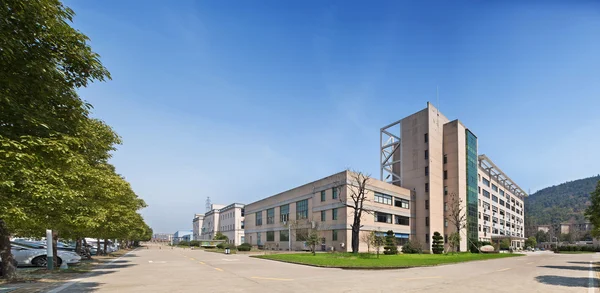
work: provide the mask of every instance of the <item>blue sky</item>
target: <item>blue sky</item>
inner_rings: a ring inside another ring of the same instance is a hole
[[[379,128],[425,107],[428,100],[437,104],[435,86],[439,86],[439,108],[449,119],[461,119],[479,138],[479,153],[485,153],[523,188],[535,190],[551,185],[598,174],[600,137],[600,5],[590,1],[555,1],[451,2],[357,1],[65,1],[76,13],[74,26],[89,36],[93,47],[112,74],[113,80],[80,90],[82,97],[94,105],[94,115],[108,122],[125,140],[111,161],[150,206],[141,213],[157,233],[191,228],[192,214],[205,212],[205,197],[210,196],[213,203],[251,202],[349,168],[379,176]]]

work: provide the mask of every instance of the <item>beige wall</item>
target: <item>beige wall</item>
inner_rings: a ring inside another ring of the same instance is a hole
[[[445,228],[443,234],[446,238],[457,230],[453,222],[448,220],[452,211],[453,201],[457,201],[461,202],[462,209],[462,213],[466,215],[467,207],[466,148],[466,129],[460,121],[455,120],[444,125],[444,152],[447,156],[447,162],[444,166],[444,170],[448,170],[448,179],[444,181],[448,191],[448,195],[444,196],[443,200],[447,208],[445,209],[443,219],[445,223]],[[461,236],[460,251],[467,251],[467,231],[466,227],[459,231]],[[449,245],[445,244],[446,249],[449,249]]]
[[[220,212],[219,229],[224,235],[228,237],[230,243],[232,243],[239,246],[242,242],[244,234],[244,230],[242,228],[242,222],[244,221],[244,217],[242,215],[242,211],[244,208],[243,204],[234,203],[221,209]]]
[[[297,241],[296,233],[298,229],[316,229],[323,239],[326,250],[351,251],[351,233],[350,228],[353,218],[353,209],[345,207],[347,196],[350,192],[353,173],[345,171],[270,197],[246,205],[246,222],[245,227],[246,241],[254,245],[258,245],[258,235],[260,235],[261,243],[267,249],[288,250],[288,241],[280,240],[280,230],[288,231],[288,226],[281,220],[280,207],[289,203],[290,219],[292,225],[291,242],[293,250],[302,250],[308,248],[303,245],[303,241]],[[379,181],[371,178],[367,187],[367,197],[369,202],[364,203],[366,208],[395,215],[410,216],[410,209],[399,208],[374,202],[374,194],[377,192],[404,199],[409,201],[410,191],[406,189]],[[410,226],[392,224],[382,223],[375,222],[374,215],[365,213],[361,218],[362,231],[372,230],[384,232],[388,230],[392,230],[398,233],[410,234]],[[308,200],[308,219],[297,220],[296,215],[296,203],[304,199]],[[267,210],[272,208],[275,212],[275,223],[267,224]],[[256,225],[256,212],[262,213],[262,225]],[[274,241],[267,241],[267,231],[274,231]],[[337,209],[337,220],[332,219],[333,209]],[[333,193],[334,188],[339,191],[338,198],[334,199]],[[368,247],[362,242],[360,251],[366,251]],[[321,220],[321,211],[325,211],[325,221]],[[321,191],[325,192],[325,200],[321,201]],[[337,231],[337,240],[333,240],[333,231]]]
[[[193,220],[193,240],[198,240],[200,239],[201,229],[203,224],[204,216],[205,215],[200,214],[196,214]]]

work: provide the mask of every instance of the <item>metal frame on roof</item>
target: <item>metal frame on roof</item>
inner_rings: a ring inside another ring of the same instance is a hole
[[[497,182],[501,183],[505,189],[509,190],[512,194],[518,196],[522,198],[529,195],[522,189],[513,181],[498,167],[484,154],[478,156],[479,166],[483,169],[487,171],[490,176],[495,178]]]
[[[380,129],[380,180],[392,184],[400,185],[402,181],[402,168],[401,159],[402,155],[401,138],[401,119]],[[400,168],[400,173],[394,172],[394,164],[399,164]]]

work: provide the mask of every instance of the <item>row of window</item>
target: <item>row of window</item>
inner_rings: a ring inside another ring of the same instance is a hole
[[[332,220],[337,220],[338,218],[338,209],[336,208],[331,210],[332,212]],[[326,221],[326,216],[327,212],[328,211],[324,210],[322,211],[321,212],[321,221]]]
[[[296,219],[301,220],[299,219],[304,219],[308,218],[308,199],[307,199],[296,202]],[[280,212],[280,222],[285,222],[290,220],[289,213],[289,204],[279,206]],[[267,209],[267,224],[275,224],[275,208]],[[255,212],[255,225],[260,227],[263,223],[263,211]]]
[[[392,224],[392,220],[394,220],[394,224],[401,225],[409,226],[410,224],[409,217],[404,216],[394,215],[386,213],[379,212],[375,212],[374,214],[375,218],[375,222],[385,223]]]
[[[374,196],[374,202],[389,205],[394,205],[394,206],[403,208],[408,209],[409,207],[409,201],[401,198],[393,197],[392,196],[376,192]]]
[[[294,232],[296,232],[296,241],[306,241],[308,238],[308,233],[309,233],[308,229],[298,229]],[[280,230],[279,233],[279,241],[289,241],[290,239],[289,230]],[[275,231],[266,231],[266,242],[275,242]],[[333,242],[338,240],[338,230],[332,230],[331,232]],[[258,243],[260,246],[261,239],[261,235],[258,231],[257,236]],[[324,244],[325,238],[320,239]]]

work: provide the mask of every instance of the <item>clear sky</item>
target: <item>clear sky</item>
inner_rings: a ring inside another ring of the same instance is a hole
[[[111,161],[149,205],[142,213],[155,232],[171,232],[191,228],[194,213],[204,213],[207,195],[216,204],[249,203],[351,167],[379,177],[379,128],[424,108],[428,100],[436,104],[449,119],[460,119],[479,137],[479,153],[486,154],[524,189],[534,191],[546,186],[600,174],[600,5],[595,1],[499,1],[439,2],[421,1],[416,5],[401,1],[82,1],[69,0],[65,3],[76,11],[75,26],[91,38],[91,44],[111,73],[114,80],[81,90],[81,96],[95,106],[94,115],[108,122],[125,140]],[[435,96],[439,85],[439,104]]]

